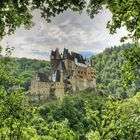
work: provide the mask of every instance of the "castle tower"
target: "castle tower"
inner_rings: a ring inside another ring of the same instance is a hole
[[[51,69],[51,80],[48,79],[43,73],[39,73],[33,77],[33,79],[31,83],[31,95],[34,100],[46,100],[50,98],[57,99],[61,99],[64,97],[64,93],[75,93],[78,91],[80,91],[88,89],[96,88],[96,77],[94,64],[92,60],[90,59],[85,58],[80,54],[73,52],[69,52],[69,50],[64,48],[63,54],[61,54],[59,53],[59,49],[57,48],[54,52],[52,49],[50,57]]]
[[[51,51],[51,57],[50,55],[51,65],[51,81],[55,82],[56,76],[57,72],[56,74],[57,70],[57,69],[59,65],[61,60],[61,56],[59,52],[59,51],[58,47],[55,51]]]

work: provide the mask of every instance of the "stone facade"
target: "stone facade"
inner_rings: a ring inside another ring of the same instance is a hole
[[[77,53],[73,52],[69,53],[68,49],[64,49],[63,54],[61,54],[59,53],[59,49],[54,50],[56,51],[51,51],[51,57],[50,55],[51,63],[51,79],[48,79],[48,78],[45,74],[41,73],[36,74],[33,78],[31,84],[31,93],[32,99],[36,101],[42,100],[46,101],[45,100],[51,99],[49,98],[61,99],[64,97],[64,93],[66,93],[70,94],[75,93],[79,91],[85,90],[89,88],[95,88],[96,86],[95,67],[94,69],[93,61],[89,59],[84,58],[83,56]]]

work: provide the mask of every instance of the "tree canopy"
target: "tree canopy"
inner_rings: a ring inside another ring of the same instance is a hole
[[[41,11],[41,16],[46,19],[47,22],[50,22],[50,19],[51,17],[61,13],[69,8],[75,11],[81,11],[85,5],[85,1],[83,0],[58,0],[54,1],[50,0],[12,0],[2,0],[0,4],[0,35],[1,39],[6,35],[8,34],[9,35],[13,33],[19,27],[23,25],[28,29],[29,28],[33,26],[32,18],[33,10],[38,9]]]
[[[94,63],[96,71],[96,79],[97,87],[103,91],[106,95],[108,93],[115,94],[122,98],[130,97],[134,96],[134,94],[140,90],[139,86],[140,80],[140,64],[139,66],[140,58],[138,61],[138,59],[134,61],[135,56],[139,54],[138,48],[134,50],[134,46],[133,45],[128,43],[121,46],[115,46],[110,48],[106,48],[103,52],[92,57],[92,58],[94,61]],[[132,70],[132,73],[127,73]],[[129,59],[130,61],[127,60]]]
[[[103,139],[140,139],[140,101],[140,93],[137,93],[133,98],[122,100],[110,96],[107,98],[98,94],[93,93],[88,95],[87,93],[82,96],[72,97],[67,97],[61,102],[45,105],[37,109],[31,107],[21,86],[23,82],[18,76],[18,72],[9,58],[11,51],[8,47],[6,57],[2,57],[1,52],[1,46],[0,48],[0,104],[0,138],[4,140],[9,139],[11,140],[16,139],[37,139],[35,140],[44,139],[48,140],[61,139],[69,140],[80,139],[86,139],[90,140],[94,139],[98,140]],[[132,38],[134,42],[138,42],[140,35],[140,0],[64,0],[1,0],[0,5],[0,39],[7,35],[12,34],[19,27],[24,25],[27,29],[33,26],[32,17],[33,10],[39,9],[42,17],[46,19],[47,23],[51,21],[51,18],[69,9],[80,12],[85,8],[92,19],[105,5],[112,13],[112,20],[107,25],[111,34],[114,34],[118,28],[125,27],[129,32],[128,36],[123,38],[122,41],[128,37]],[[127,59],[122,72],[126,76],[131,80],[136,74],[131,72],[138,67],[140,67],[140,47],[136,43],[132,48],[126,50],[125,56]],[[22,62],[22,67],[26,68],[25,64]],[[106,73],[104,75],[106,78]]]
[[[104,6],[108,9],[109,9],[112,14],[112,20],[108,22],[107,26],[110,30],[110,34],[114,34],[118,28],[125,27],[129,33],[128,36],[121,39],[121,41],[125,41],[123,40],[128,38],[127,37],[132,38],[136,41],[137,40],[139,40],[140,36],[140,5],[140,1],[138,0],[113,0],[115,1],[107,0],[56,0],[54,1],[52,0],[2,0],[0,4],[0,34],[1,40],[5,35],[14,33],[15,30],[19,27],[23,25],[26,27],[24,28],[29,28],[33,26],[32,18],[33,16],[33,10],[39,9],[41,13],[41,15],[47,22],[51,22],[51,17],[55,17],[56,15],[61,13],[67,10],[68,9],[70,9],[74,11],[82,12],[83,8],[84,10],[85,8],[92,19],[96,13],[97,15],[103,7]]]

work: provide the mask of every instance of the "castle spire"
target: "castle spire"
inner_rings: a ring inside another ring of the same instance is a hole
[[[58,47],[55,51],[55,59],[61,59],[60,52],[59,54],[59,49]]]

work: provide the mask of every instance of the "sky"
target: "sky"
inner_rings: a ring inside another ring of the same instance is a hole
[[[49,60],[51,50],[55,50],[56,48],[60,48],[60,52],[65,48],[70,49],[68,50],[73,51],[82,54],[87,57],[91,56],[92,55],[100,53],[107,48],[116,45],[120,45],[120,37],[124,36],[127,33],[125,29],[121,29],[114,35],[110,35],[108,29],[106,29],[106,24],[111,18],[111,13],[107,10],[103,9],[98,15],[96,15],[94,19],[90,19],[90,18],[85,11],[81,14],[72,12],[70,10],[63,13],[53,18],[51,23],[47,23],[45,20],[40,17],[40,15],[39,11],[34,12],[34,16],[33,21],[35,22],[35,26],[30,29],[31,30],[26,30],[22,27],[18,29],[17,30],[13,35],[5,37],[2,41],[2,45],[6,47],[8,45],[15,48],[12,54],[12,56],[17,57],[22,57],[33,58],[38,59]]]

